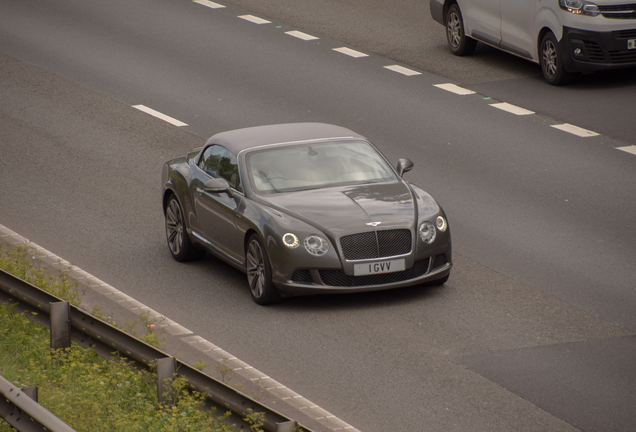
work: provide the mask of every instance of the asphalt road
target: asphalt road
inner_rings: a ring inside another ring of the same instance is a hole
[[[539,82],[536,75],[461,80],[404,61],[424,74],[407,77],[384,68],[396,61],[378,55],[355,59],[332,51],[346,45],[349,30],[372,41],[391,38],[395,10],[360,6],[343,15],[335,4],[334,23],[324,20],[312,4],[302,8],[312,21],[287,4],[272,2],[270,15],[286,19],[261,26],[236,17],[249,12],[230,7],[218,10],[187,2],[46,2],[5,0],[0,24],[0,62],[0,182],[0,222],[140,300],[273,377],[363,431],[478,430],[630,430],[634,418],[636,299],[633,279],[636,259],[635,156],[616,149],[630,143],[630,123],[616,129],[604,115],[583,123],[573,121],[571,109],[562,118],[544,113],[518,117],[491,107],[488,92],[460,97],[433,86],[448,81],[496,88],[521,100],[497,98],[532,110],[532,91],[512,92],[515,82]],[[187,266],[173,262],[165,245],[159,201],[159,169],[162,162],[195,147],[214,132],[248,125],[307,120],[342,124],[369,137],[393,160],[408,155],[417,166],[407,177],[433,194],[447,210],[454,238],[455,268],[445,288],[293,299],[280,306],[264,308],[252,304],[243,275],[211,258]],[[565,91],[593,105],[635,91],[631,77],[614,74],[624,80],[597,98],[575,87]],[[550,127],[564,121],[599,132],[608,128],[617,132],[583,139]],[[131,108],[141,103],[189,124],[181,129]],[[319,40],[305,41],[284,34],[289,30],[316,31]],[[344,25],[352,12],[362,12],[359,24]],[[567,99],[555,92],[548,100],[556,108]],[[262,5],[244,5],[257,15]]]

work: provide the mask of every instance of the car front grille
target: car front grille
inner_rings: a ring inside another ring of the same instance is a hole
[[[613,19],[632,19],[636,18],[636,3],[631,4],[615,5],[598,5],[598,8],[601,13],[603,17]]]
[[[603,62],[605,59],[602,48],[600,46],[597,42],[593,41],[584,40],[585,49],[589,59],[594,62]]]
[[[295,283],[308,284],[314,283],[309,269],[298,269],[293,272],[291,280]]]
[[[431,271],[435,270],[444,266],[448,263],[448,259],[446,254],[439,254],[434,257],[432,266]]]
[[[410,229],[397,229],[393,230],[384,230],[353,234],[344,236],[340,238],[340,245],[346,260],[356,260],[380,258],[406,254],[410,253],[412,248],[412,235]]]
[[[628,63],[632,63],[636,62],[636,50],[630,52],[620,51],[609,51],[609,55],[611,60],[611,63],[615,64]]]
[[[618,31],[614,32],[616,36],[617,39],[631,39],[636,38],[636,29],[631,29],[633,30],[626,30]]]

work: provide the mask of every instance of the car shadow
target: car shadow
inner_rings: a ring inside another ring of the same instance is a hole
[[[628,68],[624,69],[621,69],[595,72],[590,74],[576,74],[570,85],[571,87],[590,90],[600,90],[630,87],[636,86],[636,68]]]
[[[320,294],[308,296],[288,297],[283,303],[273,306],[279,308],[300,311],[314,311],[324,309],[333,310],[366,309],[384,308],[388,306],[396,306],[421,301],[425,301],[440,296],[445,288],[445,286],[436,286],[428,284],[424,284],[409,287],[357,293],[327,294]]]

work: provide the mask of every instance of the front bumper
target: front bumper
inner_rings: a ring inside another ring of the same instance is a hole
[[[570,72],[591,72],[629,67],[636,67],[636,29],[602,32],[576,29],[564,27],[560,47],[565,69]]]
[[[415,262],[413,266],[403,271],[363,276],[355,276],[347,275],[342,269],[298,269],[293,272],[291,280],[275,283],[281,294],[287,296],[326,293],[347,293],[373,291],[398,288],[422,284],[444,278],[450,273],[452,265],[452,258],[449,245],[448,251]]]

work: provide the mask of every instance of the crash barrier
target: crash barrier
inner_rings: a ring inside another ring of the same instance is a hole
[[[105,322],[45,291],[0,269],[0,292],[24,309],[38,311],[33,320],[51,329],[51,348],[56,349],[70,346],[70,340],[93,349],[103,357],[110,358],[114,351],[148,369],[154,363],[157,374],[157,388],[159,401],[166,392],[166,380],[178,376],[186,378],[192,389],[205,395],[212,405],[233,412],[232,423],[239,423],[238,428],[249,430],[249,424],[243,420],[251,412],[264,413],[263,429],[268,432],[294,432],[298,426],[296,421],[288,418],[222,382],[131,335]],[[72,431],[72,429],[54,429],[56,422],[62,422],[31,399],[20,410],[39,422],[52,420],[50,424],[41,423],[47,429],[21,429],[12,425],[20,432],[33,430]],[[39,417],[39,410],[44,410],[49,414]],[[0,416],[6,419],[4,411],[0,409]],[[11,385],[16,393],[20,390]],[[2,394],[8,399],[3,387]],[[30,398],[21,397],[21,402]],[[312,430],[302,427],[308,432]]]
[[[21,432],[49,431],[54,432],[74,432],[76,431],[37,403],[37,389],[33,387],[29,388],[31,392],[26,389],[22,390],[0,375],[0,393],[3,397],[0,400],[0,416],[12,427]]]

